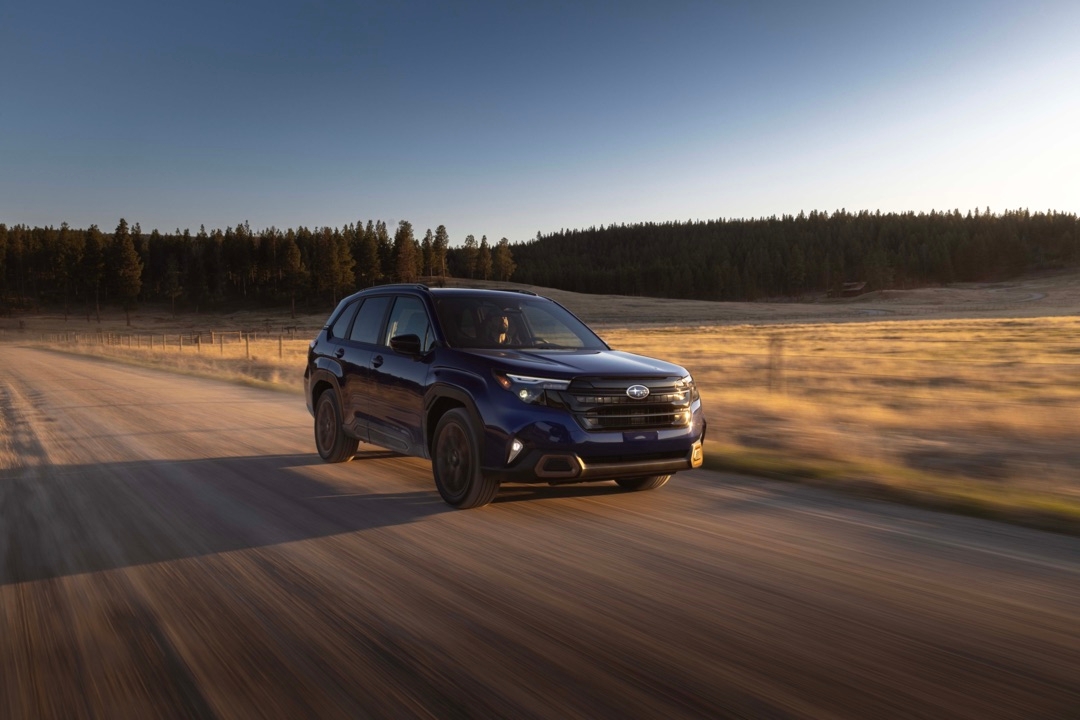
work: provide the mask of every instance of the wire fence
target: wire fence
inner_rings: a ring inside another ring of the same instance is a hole
[[[92,347],[183,353],[187,352],[216,354],[223,357],[252,359],[254,349],[260,350],[265,357],[268,348],[276,350],[278,360],[284,359],[288,350],[307,346],[308,339],[297,339],[296,333],[255,331],[227,331],[213,330],[172,333],[63,332],[39,333],[20,332],[14,333],[0,329],[0,341],[9,340],[32,341],[50,345]]]
[[[933,346],[956,347],[977,341],[866,336],[868,352],[852,352],[850,339],[834,349],[797,331],[778,331],[745,339],[729,351],[714,333],[711,342],[695,348],[690,333],[668,339],[667,334],[625,330],[613,346],[648,355],[682,354],[676,360],[699,375],[699,385],[709,394],[735,390],[754,390],[800,397],[823,405],[840,399],[866,397],[876,403],[948,403],[987,407],[1080,405],[1080,340],[1044,342],[1036,337],[1023,339],[999,337],[992,340],[997,358],[967,358],[955,350],[934,356]],[[306,352],[310,331],[283,325],[272,330],[196,330],[174,333],[75,331],[38,333],[0,329],[0,340],[34,341],[52,345],[107,348],[111,352],[191,353],[233,359],[297,359]],[[880,352],[895,339],[897,348],[915,346],[917,351]]]

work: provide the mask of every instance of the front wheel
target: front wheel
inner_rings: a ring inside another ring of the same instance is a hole
[[[448,504],[461,509],[480,507],[491,502],[497,494],[499,486],[498,482],[484,476],[481,470],[479,449],[471,419],[465,409],[455,408],[445,413],[440,419],[435,429],[432,456],[433,473],[437,489],[442,497]]]
[[[638,491],[656,489],[666,484],[672,476],[670,475],[653,476],[632,478],[620,478],[616,479],[616,483],[621,487],[627,490]]]
[[[331,463],[347,462],[353,458],[360,442],[344,433],[341,413],[334,390],[326,390],[319,396],[316,407],[314,428],[317,450],[324,461]]]

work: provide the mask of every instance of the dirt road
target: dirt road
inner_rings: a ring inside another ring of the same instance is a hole
[[[347,465],[327,466],[313,452],[309,419],[300,397],[0,345],[0,718],[150,717],[496,717],[1076,717],[1080,710],[1080,540],[971,519],[849,499],[816,490],[708,472],[685,473],[657,492],[634,494],[609,486],[506,488],[494,505],[477,511],[452,511],[434,493],[428,463],[373,452]]]

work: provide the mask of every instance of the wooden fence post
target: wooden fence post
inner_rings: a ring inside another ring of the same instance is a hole
[[[224,334],[219,334],[218,338],[219,340],[220,355],[223,356],[224,352]]]
[[[279,359],[283,359],[283,337],[280,333],[279,336]]]
[[[245,334],[245,359],[250,360],[250,336]]]

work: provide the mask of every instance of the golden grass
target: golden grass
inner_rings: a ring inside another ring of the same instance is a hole
[[[893,498],[916,500],[1047,527],[1080,529],[1080,319],[1073,317],[915,321],[863,323],[674,328],[646,333],[629,328],[608,331],[604,339],[621,350],[667,358],[690,369],[701,387],[709,425],[706,463],[714,467],[805,479]]]

